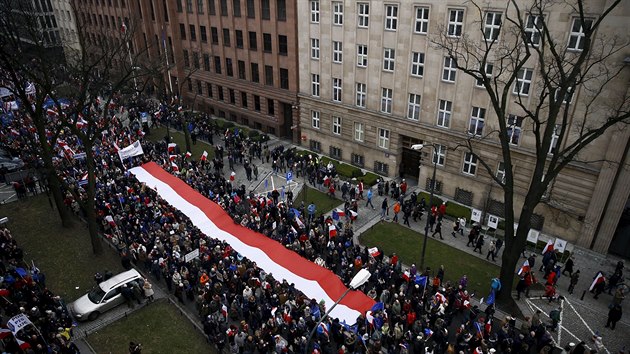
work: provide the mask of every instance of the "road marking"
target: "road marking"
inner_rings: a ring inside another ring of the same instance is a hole
[[[560,329],[558,332],[558,343],[562,343],[561,339],[562,329],[562,322],[563,318],[564,308],[563,303],[564,305],[564,298],[560,299],[560,319],[558,324]]]
[[[583,318],[578,312],[572,304],[567,300],[567,302],[572,309],[578,317],[583,323],[590,332],[594,335],[595,335],[595,333]],[[603,346],[604,350],[609,354],[611,354],[609,350],[605,347],[607,346]]]

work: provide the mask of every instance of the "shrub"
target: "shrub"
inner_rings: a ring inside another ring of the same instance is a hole
[[[367,172],[363,178],[364,184],[371,186],[377,184],[377,180],[381,178],[383,178],[382,177],[376,174],[369,172]]]
[[[446,214],[453,217],[454,218],[458,218],[462,217],[467,219],[465,220],[470,220],[471,216],[471,209],[463,205],[452,202],[448,202],[450,203],[447,203]]]
[[[257,137],[260,136],[260,132],[256,130],[251,130],[250,132],[249,130],[249,134],[248,137],[252,139]]]
[[[223,121],[223,123],[220,127],[224,129],[229,129],[234,127],[236,125],[233,122],[229,121]]]

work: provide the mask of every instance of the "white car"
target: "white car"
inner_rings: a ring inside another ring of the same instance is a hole
[[[111,278],[102,282],[93,288],[89,293],[84,295],[70,304],[69,309],[74,318],[80,321],[89,320],[94,320],[103,313],[125,302],[121,292],[121,288],[134,281],[139,283],[143,278],[141,274],[133,269],[114,276]]]

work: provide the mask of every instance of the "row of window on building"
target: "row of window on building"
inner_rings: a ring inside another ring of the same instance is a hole
[[[180,38],[185,41],[188,37],[191,41],[197,41],[197,36],[196,25],[189,23],[187,36],[186,24],[179,23],[180,34]],[[279,55],[286,56],[288,53],[288,39],[286,35],[278,35],[277,42],[278,47],[277,51]],[[247,31],[248,50],[258,51],[258,34],[254,31]],[[273,36],[269,33],[262,33],[263,52],[268,53],[272,53],[273,45]],[[221,37],[223,46],[230,47],[232,44],[230,29],[225,28],[221,30]],[[236,48],[243,49],[245,41],[243,30],[234,30]],[[220,44],[219,28],[215,27],[210,27],[210,34],[211,44],[216,45]],[[199,27],[200,41],[203,43],[208,43],[208,36],[206,26],[200,25]]]
[[[573,50],[582,50],[584,46],[585,26],[587,30],[592,24],[592,19],[573,18],[567,48]],[[484,16],[483,38],[488,41],[493,41],[499,39],[504,13],[495,11],[485,11]],[[464,22],[465,10],[460,8],[451,8],[447,9],[446,34],[452,37],[461,37],[464,32]],[[544,19],[542,15],[529,13],[524,21],[527,37],[526,41],[530,45],[539,46],[541,39],[542,23]],[[412,27],[413,33],[425,35],[429,33],[430,8],[426,6],[414,6],[412,9],[414,14]],[[399,4],[384,4],[384,31],[397,31],[399,27]],[[370,24],[370,2],[356,2],[356,27],[368,29]],[[344,26],[344,19],[345,3],[340,1],[333,1],[331,14],[333,26]],[[310,0],[310,23],[320,24],[320,0]]]
[[[224,87],[221,85],[213,85],[212,83],[206,82],[205,83],[200,80],[194,80],[195,84],[193,85],[193,79],[187,79],[187,87],[189,92],[194,93],[200,96],[204,96],[204,85],[205,87],[205,93],[208,98],[238,106],[247,109],[252,109],[257,112],[263,112],[263,108],[267,115],[271,116],[275,116],[276,113],[275,100],[268,98],[266,99],[254,94],[249,94],[246,92],[240,92],[231,88]],[[263,100],[267,104],[263,107]],[[251,102],[248,97],[252,97]]]
[[[467,132],[473,136],[482,136],[484,132],[486,109],[479,107],[472,107]],[[509,143],[513,145],[518,146],[521,140],[522,132],[523,118],[516,115],[510,114],[507,118],[506,124],[507,128],[506,132]],[[439,100],[439,105],[436,124],[438,127],[449,128],[452,114],[452,101]],[[390,147],[390,130],[385,128],[378,128],[376,145],[380,148],[388,151]],[[354,122],[353,129],[353,137],[354,141],[361,143],[365,142],[364,122]],[[342,136],[342,117],[332,115],[330,125],[332,134],[338,136]],[[311,110],[311,127],[317,130],[321,130],[321,112],[317,110]],[[549,153],[553,153],[557,146],[561,131],[560,126],[556,126],[553,133]]]
[[[219,12],[220,16],[229,16],[242,17],[241,4],[241,0],[231,0],[231,14],[228,8],[228,0],[218,0],[219,4]],[[196,13],[202,15],[204,14],[204,0],[185,0],[185,8],[187,13]],[[281,21],[286,21],[287,17],[286,6],[286,0],[276,0],[274,6],[276,15],[274,20]],[[260,15],[262,20],[272,20],[272,8],[271,0],[260,0]],[[246,17],[252,19],[256,18],[256,5],[255,0],[245,0],[246,12]],[[207,0],[207,10],[209,15],[213,16],[217,16],[217,8],[215,0]],[[182,0],[177,0],[176,6],[179,13],[184,11]]]
[[[198,52],[193,51],[191,59],[188,50],[184,49],[182,54],[184,67],[187,68],[201,69],[203,66],[203,70],[209,72],[212,70],[211,65],[211,57],[214,69],[214,73],[221,75],[224,73],[227,77],[235,77],[234,64],[232,58],[227,57],[223,59],[221,56],[211,56],[207,53],[203,53],[200,59]],[[259,63],[249,63],[249,81],[256,83],[261,83]],[[264,65],[264,84],[268,86],[274,86],[274,67],[270,65]],[[279,87],[283,89],[289,89],[289,71],[285,68],[279,68]],[[248,76],[246,62],[241,60],[237,60],[236,67],[238,79],[244,80],[248,80]],[[222,65],[224,61],[225,66]]]

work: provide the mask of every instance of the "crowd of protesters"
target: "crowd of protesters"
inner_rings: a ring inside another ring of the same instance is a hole
[[[10,353],[26,352],[41,353],[79,353],[78,349],[71,339],[72,319],[67,311],[64,301],[60,297],[53,294],[46,286],[45,274],[38,269],[33,262],[29,263],[24,258],[24,253],[13,237],[10,230],[4,226],[0,226],[0,299],[3,324],[12,318],[21,314],[26,315],[32,324],[14,334],[6,327],[0,328],[0,337],[3,347],[3,352]]]
[[[182,125],[177,108],[169,104],[138,103],[125,108],[131,124],[124,126],[119,119],[112,119],[96,149],[96,209],[104,233],[118,248],[124,265],[129,268],[132,264],[154,276],[182,303],[194,303],[207,336],[219,349],[239,353],[271,352],[378,353],[456,353],[537,353],[550,351],[553,346],[549,325],[540,319],[530,321],[519,328],[511,317],[492,322],[494,305],[471,306],[470,297],[475,289],[469,289],[466,276],[456,282],[445,281],[445,269],[417,269],[414,265],[404,270],[396,255],[373,254],[353,243],[352,219],[358,215],[358,200],[367,198],[366,207],[371,204],[372,190],[360,181],[356,184],[341,182],[332,164],[326,165],[316,157],[281,148],[271,149],[242,135],[237,130],[221,132],[206,119],[197,117],[188,127],[196,136],[210,142],[219,139],[212,159],[201,159],[181,151],[169,151],[170,137],[156,143],[144,138],[150,131],[149,125],[164,123]],[[154,161],[218,204],[239,223],[279,242],[306,258],[331,270],[346,283],[362,268],[366,268],[374,275],[360,289],[378,303],[371,311],[360,316],[354,324],[341,323],[336,319],[327,319],[310,344],[306,342],[309,333],[326,310],[322,302],[307,298],[287,280],[274,278],[256,266],[255,260],[243,258],[228,245],[201,233],[183,214],[158,197],[154,191],[136,180],[126,169],[150,161]],[[283,199],[277,190],[261,195],[236,184],[233,177],[234,165],[242,164],[250,180],[259,178],[255,165],[269,163],[275,172],[292,171],[320,188],[340,190],[345,203],[345,217],[327,217],[287,193]],[[82,196],[82,179],[86,172],[85,161],[68,156],[68,149],[57,143],[57,166],[68,187],[65,205],[80,213],[75,197]],[[391,197],[404,220],[421,218],[427,203],[406,192],[406,183],[380,181],[376,188],[379,194]],[[33,134],[27,121],[18,118],[12,123],[23,128],[16,134],[3,134],[4,143],[16,149],[32,140]],[[141,139],[144,154],[121,163],[115,151]],[[445,207],[435,205],[429,212],[431,229],[440,230]],[[66,133],[61,138],[74,154],[81,152],[82,144],[74,137]],[[200,255],[198,260],[186,262],[183,256],[198,248]],[[142,111],[149,111],[152,123],[140,124]],[[333,237],[328,232],[329,224],[335,224],[340,231]],[[98,112],[103,108],[95,103],[91,109]],[[389,207],[384,199],[384,213],[389,213]],[[453,230],[463,233],[457,224]]]

